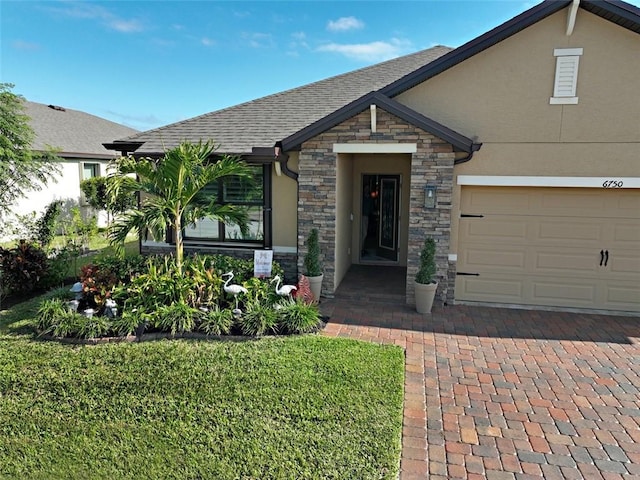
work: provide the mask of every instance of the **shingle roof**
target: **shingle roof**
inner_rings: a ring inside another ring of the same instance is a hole
[[[211,139],[221,146],[220,151],[227,153],[250,153],[253,147],[269,147],[368,93],[383,87],[452,50],[448,47],[437,46],[432,48],[289,90],[268,96],[128,137],[125,139],[146,142],[135,152],[145,154],[161,152],[178,144],[183,140],[197,141]]]
[[[30,117],[30,125],[35,134],[35,140],[32,145],[33,150],[43,150],[48,146],[61,150],[58,154],[63,157],[104,158],[114,158],[116,153],[103,147],[102,143],[110,141],[114,138],[130,135],[138,132],[136,130],[81,111],[57,107],[53,108],[47,105],[28,101],[24,101],[25,108],[24,113]]]

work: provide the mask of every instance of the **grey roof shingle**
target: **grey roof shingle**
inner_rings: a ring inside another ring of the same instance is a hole
[[[178,144],[184,140],[194,141],[211,139],[220,146],[220,153],[250,153],[253,147],[269,147],[351,102],[372,91],[378,90],[452,50],[448,47],[437,46],[432,48],[292,89],[162,127],[125,138],[115,137],[109,140],[119,139],[146,142],[135,152],[145,154],[161,152]]]
[[[61,151],[57,154],[62,157],[105,158],[115,158],[116,152],[107,150],[102,144],[115,138],[134,134],[138,130],[83,112],[70,109],[55,109],[40,103],[24,101],[24,113],[30,117],[29,123],[35,134],[35,139],[32,145],[32,149],[43,151],[48,145]]]

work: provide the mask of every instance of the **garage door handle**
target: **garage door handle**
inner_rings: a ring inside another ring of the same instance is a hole
[[[600,262],[600,266],[603,266],[604,258],[604,252],[602,249],[600,252],[601,258]]]
[[[607,249],[605,252],[605,257],[604,266],[607,266],[609,257],[609,253]]]

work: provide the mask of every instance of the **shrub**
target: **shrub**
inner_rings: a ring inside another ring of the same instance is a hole
[[[436,272],[435,253],[436,247],[435,240],[431,237],[426,237],[423,248],[420,255],[420,264],[419,269],[416,275],[415,282],[422,284],[428,284],[433,282]]]
[[[48,259],[48,268],[46,273],[41,281],[41,285],[45,288],[49,288],[61,285],[75,270],[72,265],[71,260],[77,258],[80,252],[79,248],[69,243],[65,246],[50,251]]]
[[[305,303],[302,299],[295,300],[291,299],[278,304],[277,312],[280,318],[280,332],[295,334],[306,333],[316,330],[320,322],[320,314],[317,305]]]
[[[81,338],[97,338],[106,336],[111,330],[111,320],[105,316],[95,315],[88,317],[76,314],[75,316],[79,317],[78,322],[79,328],[75,336],[79,336]]]
[[[90,306],[100,309],[103,305],[105,300],[110,296],[113,289],[119,281],[116,277],[109,269],[101,269],[93,264],[86,264],[81,269],[80,279],[86,300]]]
[[[124,311],[115,318],[111,320],[111,327],[113,332],[118,335],[126,336],[138,333],[138,329],[145,323],[145,319],[141,312],[137,311]]]
[[[83,324],[86,319],[86,317],[74,312],[68,310],[60,316],[56,318],[56,321],[46,330],[42,333],[47,333],[59,338],[74,337],[79,337]]]
[[[44,249],[48,249],[55,235],[59,218],[62,212],[62,201],[56,199],[47,205],[43,214],[36,222],[34,234],[34,240]]]
[[[200,312],[187,304],[182,302],[178,302],[170,305],[166,305],[159,307],[156,311],[152,320],[152,326],[163,331],[169,331],[173,334],[179,333],[190,332],[195,329],[195,319]]]
[[[190,277],[193,283],[194,289],[193,301],[192,306],[197,307],[218,304],[223,291],[222,286],[224,282],[220,276],[216,274],[215,270],[209,263],[206,257],[195,256],[184,262],[184,268],[185,276]]]
[[[209,335],[224,335],[229,334],[234,323],[234,317],[232,311],[228,309],[220,309],[216,306],[205,312],[201,312],[200,319],[199,329]]]
[[[318,230],[314,228],[311,231],[307,241],[307,252],[304,258],[304,263],[305,275],[313,277],[320,276],[322,273],[322,265],[320,259],[320,250],[318,240]]]
[[[128,283],[136,276],[147,271],[149,261],[157,261],[156,257],[145,257],[141,255],[131,255],[124,257],[113,255],[100,255],[93,259],[94,266],[101,270],[108,271],[115,276],[117,282]]]
[[[0,278],[0,282],[2,282],[2,291],[8,294],[13,293],[28,293],[39,287],[41,279],[46,275],[48,267],[48,259],[46,254],[42,248],[35,244],[21,240],[16,247],[9,249],[0,248],[0,270],[2,274]]]
[[[36,326],[39,331],[44,332],[48,332],[57,322],[69,312],[67,302],[60,298],[54,298],[46,299],[41,303],[36,314]]]
[[[239,321],[239,325],[244,335],[261,336],[268,333],[277,333],[277,329],[279,317],[278,313],[270,305],[266,305],[258,302],[249,302],[245,305],[246,311],[241,314]]]

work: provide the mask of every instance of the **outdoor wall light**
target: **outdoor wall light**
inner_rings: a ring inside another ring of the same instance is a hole
[[[437,187],[432,185],[427,185],[424,189],[424,208],[435,208],[436,204],[436,193]]]

